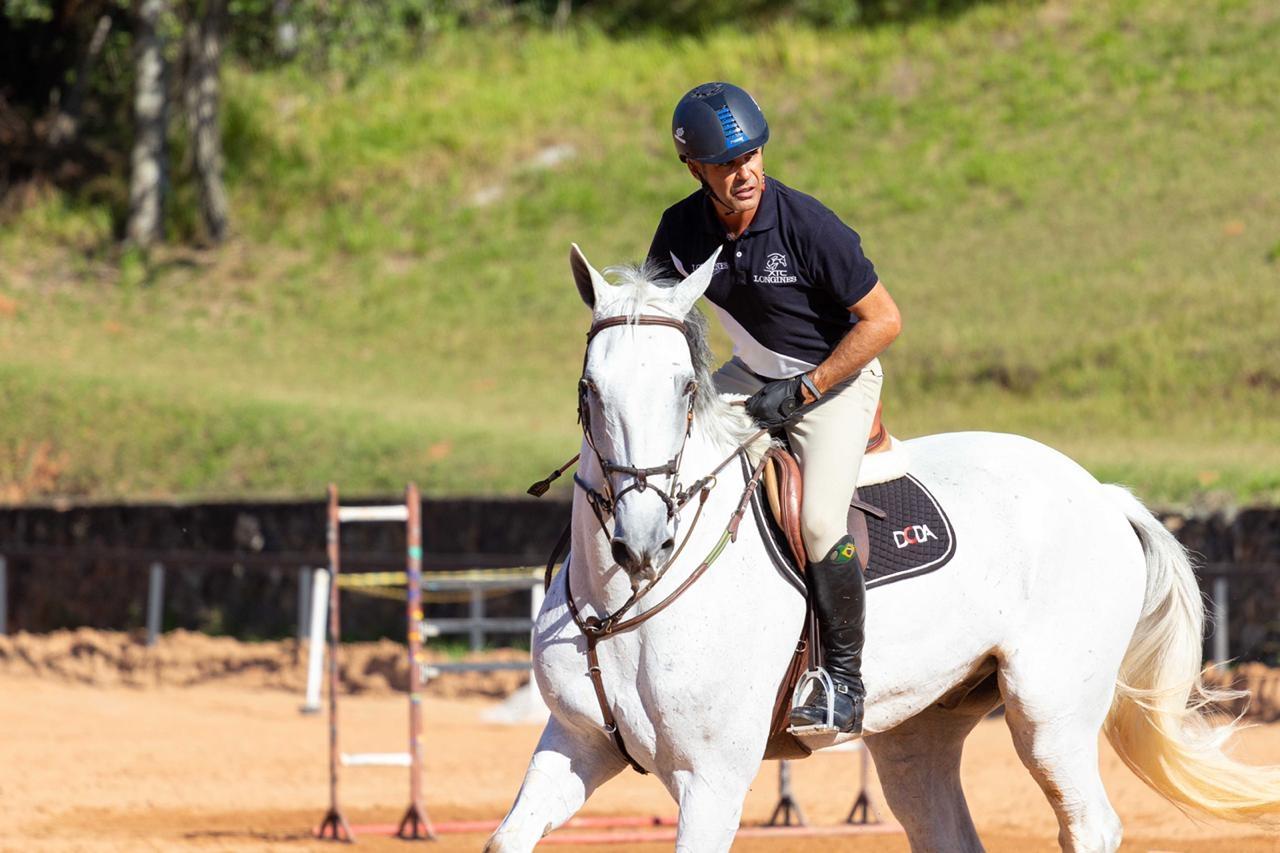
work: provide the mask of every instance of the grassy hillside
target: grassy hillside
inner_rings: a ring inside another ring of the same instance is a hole
[[[1131,1],[992,5],[949,20],[846,33],[783,28],[689,39],[610,40],[595,34],[452,35],[419,61],[385,66],[353,86],[288,70],[228,76],[227,140],[238,237],[220,253],[169,252],[149,264],[111,257],[106,210],[53,197],[39,201],[0,233],[0,499],[51,493],[114,496],[317,493],[329,477],[356,491],[393,489],[415,477],[432,493],[515,491],[577,449],[572,397],[587,318],[567,275],[566,246],[576,240],[598,266],[642,256],[661,209],[694,188],[671,152],[666,129],[673,100],[696,81],[731,78],[754,91],[774,125],[766,171],[821,198],[856,227],[905,315],[905,332],[887,357],[886,415],[896,435],[974,428],[1023,432],[1070,453],[1102,477],[1132,483],[1148,498],[1172,500],[1221,489],[1240,499],[1280,498],[1280,9],[1273,0]]]

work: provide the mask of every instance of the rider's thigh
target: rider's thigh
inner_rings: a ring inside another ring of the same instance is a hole
[[[866,444],[879,400],[883,377],[878,360],[873,360],[856,379],[834,387],[798,421],[788,428],[788,435],[802,470],[803,496],[801,515],[802,533],[811,559],[819,560],[846,533],[848,506],[853,496]]]

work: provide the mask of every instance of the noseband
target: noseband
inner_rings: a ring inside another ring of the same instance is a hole
[[[700,481],[692,489],[681,491],[675,480],[692,427],[696,399],[699,390],[695,381],[689,395],[684,435],[677,453],[663,465],[643,468],[606,459],[599,451],[592,433],[588,397],[590,384],[585,375],[587,354],[584,353],[583,373],[579,383],[578,416],[586,442],[595,456],[603,474],[602,490],[598,490],[586,483],[577,473],[573,480],[582,490],[603,530],[607,527],[606,520],[614,511],[619,500],[629,491],[644,492],[650,489],[666,504],[668,520],[672,519],[683,505],[705,484]],[[587,352],[591,342],[600,331],[617,326],[636,325],[666,326],[678,330],[688,346],[687,327],[683,321],[659,315],[621,315],[601,319],[593,324],[587,334]],[[635,481],[615,493],[612,479],[613,474],[631,475]],[[648,478],[667,475],[665,488],[652,484]]]

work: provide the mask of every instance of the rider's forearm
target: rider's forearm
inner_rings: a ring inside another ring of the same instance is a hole
[[[901,331],[901,319],[895,314],[890,317],[861,319],[845,336],[828,357],[809,374],[820,392],[825,394],[829,389],[853,376],[888,347]],[[805,391],[806,403],[811,395]]]

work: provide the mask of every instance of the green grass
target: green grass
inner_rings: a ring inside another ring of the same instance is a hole
[[[432,494],[515,492],[576,450],[573,396],[587,316],[567,275],[567,244],[576,240],[598,266],[642,256],[662,209],[694,188],[669,149],[670,105],[691,84],[716,77],[742,82],[762,101],[774,129],[766,170],[821,199],[855,226],[905,316],[905,332],[886,357],[886,418],[899,436],[963,428],[1022,432],[1064,450],[1104,478],[1132,483],[1148,499],[1181,501],[1219,490],[1240,501],[1280,499],[1280,31],[1280,11],[1271,0],[1130,1],[986,5],[953,19],[842,33],[783,27],[756,33],[614,41],[595,33],[452,34],[418,61],[389,63],[352,85],[291,70],[228,74],[227,143],[237,238],[219,253],[160,252],[147,263],[109,253],[110,217],[100,207],[49,196],[0,231],[0,493],[110,497],[317,494],[329,478],[351,491],[390,491],[414,477]],[[577,156],[549,169],[532,162],[549,145],[573,145]],[[32,474],[34,448],[47,448],[46,476]],[[488,205],[473,200],[495,186],[502,196]]]

